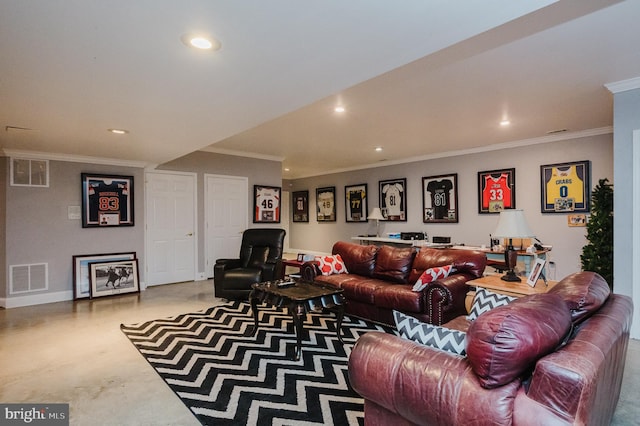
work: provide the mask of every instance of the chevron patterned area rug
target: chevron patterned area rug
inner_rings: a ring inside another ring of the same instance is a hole
[[[348,381],[347,360],[354,343],[364,333],[375,330],[393,333],[392,330],[348,316],[344,318],[342,329],[343,345],[337,340],[334,314],[309,314],[304,325],[309,334],[303,341],[302,356],[299,361],[292,361],[296,341],[291,317],[285,310],[260,305],[258,332],[252,338],[253,317],[248,303],[232,302],[199,312],[132,325],[122,325],[121,329],[145,358],[203,425],[363,425],[363,400],[352,389]]]

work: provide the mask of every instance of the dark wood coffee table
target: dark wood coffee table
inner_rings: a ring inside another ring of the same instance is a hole
[[[307,312],[324,312],[328,310],[335,312],[337,318],[336,329],[338,339],[342,344],[342,339],[340,331],[344,314],[344,306],[345,300],[342,289],[333,288],[297,279],[295,280],[279,280],[253,284],[249,298],[254,320],[254,325],[251,335],[255,335],[258,328],[258,303],[264,303],[278,307],[286,307],[293,318],[297,342],[294,360],[299,360],[301,355],[302,338],[304,331],[303,325]],[[279,285],[285,282],[293,282],[293,284],[284,286]]]

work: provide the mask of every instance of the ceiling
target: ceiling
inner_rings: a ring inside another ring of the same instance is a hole
[[[340,171],[546,140],[550,131],[566,130],[565,135],[610,131],[612,123],[612,95],[603,85],[640,76],[640,25],[640,0],[533,0],[521,3],[510,0],[405,0],[401,3],[384,0],[265,1],[165,0],[0,0],[0,143],[5,153],[51,153],[62,157],[125,160],[147,165],[161,164],[197,150],[253,156],[283,161],[283,178],[290,179]],[[223,45],[217,52],[199,51],[181,44],[181,35],[199,31],[214,35]],[[114,135],[106,129],[128,129],[128,135]],[[332,111],[338,103],[347,109],[342,115]],[[512,122],[508,127],[498,125],[506,117]]]

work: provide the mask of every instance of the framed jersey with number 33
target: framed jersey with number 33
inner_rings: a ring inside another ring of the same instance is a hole
[[[516,207],[515,188],[515,168],[485,171],[478,172],[478,213],[482,214],[493,213],[498,213],[503,210],[508,209],[512,209]]]

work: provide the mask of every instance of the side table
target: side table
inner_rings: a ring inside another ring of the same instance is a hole
[[[527,295],[545,293],[550,289],[557,284],[557,281],[548,280],[546,286],[542,279],[539,279],[534,288],[527,284],[525,276],[521,282],[508,282],[501,279],[501,275],[497,274],[495,275],[487,275],[477,279],[468,281],[466,285],[473,287],[479,287],[484,288],[493,292],[516,297],[522,297]],[[468,291],[465,303],[468,312],[470,308],[475,294],[475,290]]]

